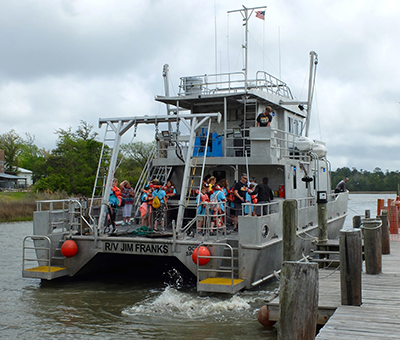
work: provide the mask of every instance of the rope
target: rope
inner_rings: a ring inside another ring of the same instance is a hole
[[[304,241],[309,241],[314,242],[318,241],[318,237],[315,237],[311,235],[304,231],[302,232],[310,238],[304,238],[299,235],[301,234],[297,234],[297,237]]]
[[[320,281],[322,279],[325,279],[329,277],[335,273],[339,268],[340,270],[340,266],[341,265],[337,266],[338,267],[334,269],[331,273],[324,277],[319,277]],[[330,264],[325,268],[327,268],[334,262],[330,262]]]

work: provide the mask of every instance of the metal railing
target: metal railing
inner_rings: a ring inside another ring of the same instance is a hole
[[[39,265],[41,261],[42,262],[46,263],[48,267],[48,271],[50,274],[51,270],[51,239],[46,236],[29,235],[24,238],[23,243],[23,271],[27,270],[26,266],[26,262],[30,262],[35,261]],[[27,244],[27,240],[31,240],[34,245],[34,241],[38,241],[42,240],[46,242],[47,240],[47,246],[28,246]],[[36,253],[36,257],[34,258],[27,257],[27,253],[25,253],[29,250],[34,250]],[[44,251],[44,254],[47,254],[47,257],[39,258],[37,251]]]
[[[209,94],[224,93],[236,93],[244,91],[246,87],[246,81],[244,72],[234,72],[230,73],[226,73],[181,77],[178,96]],[[293,99],[293,96],[288,85],[277,78],[263,71],[258,71],[256,74],[256,79],[247,79],[247,89],[255,89],[281,96],[286,98]]]
[[[83,234],[83,227],[84,225],[90,229],[91,233],[93,233],[95,222],[95,218],[88,214],[89,221],[85,216],[85,211],[88,211],[88,206],[84,207],[82,204],[82,200],[76,199],[63,199],[61,200],[49,200],[37,201],[37,212],[48,211],[50,212],[49,224],[51,232],[58,231],[58,232],[77,231]],[[96,201],[102,201],[99,197]]]
[[[230,244],[226,243],[219,243],[203,242],[195,249],[197,257],[196,263],[197,269],[197,284],[201,281],[200,277],[202,273],[216,273],[229,274],[231,281],[231,285],[233,288],[235,279],[234,270],[234,252],[233,248]],[[207,268],[200,268],[200,259],[208,259],[213,260],[211,259],[222,260],[230,260],[230,269],[212,268],[213,269]],[[230,256],[224,256],[214,255],[210,254],[209,256],[199,255],[199,251],[201,246],[208,246],[212,245],[214,247],[221,247],[228,248],[229,252],[230,252]]]
[[[259,217],[273,214],[278,213],[279,213],[279,202],[275,201],[277,202],[261,203],[244,203],[241,205],[242,213],[243,216]]]
[[[194,233],[195,238],[202,237],[202,239],[216,236],[216,240],[227,235],[226,220],[226,202],[202,202],[201,204],[205,206],[204,215],[198,215],[198,207],[196,212],[196,216],[186,227],[182,230],[186,232],[196,223],[196,229]]]

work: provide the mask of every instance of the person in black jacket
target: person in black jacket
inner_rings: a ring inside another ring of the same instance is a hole
[[[264,177],[261,183],[257,185],[251,195],[253,195],[257,194],[258,204],[269,203],[274,198],[273,193],[271,188],[269,187],[268,182],[269,181],[267,177]],[[256,214],[261,217],[261,207],[256,207]],[[268,212],[268,208],[267,206],[263,206],[263,215],[266,215]]]

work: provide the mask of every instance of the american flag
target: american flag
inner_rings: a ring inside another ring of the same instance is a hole
[[[256,11],[255,14],[256,17],[260,19],[265,20],[265,11]]]

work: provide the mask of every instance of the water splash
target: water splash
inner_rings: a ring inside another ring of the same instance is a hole
[[[192,293],[182,292],[169,286],[160,293],[154,295],[122,311],[123,314],[131,316],[156,316],[163,319],[170,319],[171,317],[176,321],[177,317],[183,320],[211,320],[224,321],[228,319],[237,319],[239,315],[242,319],[247,313],[249,317],[253,317],[255,309],[258,309],[262,300],[259,296],[237,294],[228,298],[214,297],[200,297]],[[259,302],[257,307],[252,304]]]
[[[184,284],[184,279],[182,275],[177,269],[173,268],[164,273],[165,283],[169,286],[178,289],[182,288]]]

